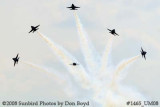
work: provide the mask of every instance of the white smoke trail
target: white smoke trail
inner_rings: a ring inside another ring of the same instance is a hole
[[[106,97],[107,98],[101,99],[104,101],[101,101],[103,105],[103,107],[126,107],[127,100],[128,101],[145,101],[145,98],[139,93],[135,90],[131,89],[127,87],[126,87],[122,90],[121,91],[123,92],[116,93],[115,91],[109,90],[108,91]],[[127,105],[127,107],[132,107],[132,105]]]
[[[22,63],[27,65],[33,68],[39,70],[37,71],[42,71],[43,72],[47,70],[35,64],[25,61],[21,61]]]
[[[97,63],[99,60],[99,56],[95,50],[92,44],[89,40],[85,31],[84,30],[79,18],[76,12],[74,14],[76,20],[77,30],[78,28],[79,37],[81,45],[81,48],[85,59],[86,65],[87,63],[87,68],[88,68],[90,72],[97,71],[97,67],[99,63]]]
[[[108,69],[106,68],[110,66],[108,64],[109,59],[109,55],[111,51],[112,44],[113,38],[113,36],[111,36],[108,41],[106,45],[105,50],[103,54],[101,59],[101,63],[100,67],[99,72],[98,71],[96,76],[99,81],[100,79],[100,82],[99,83],[95,83],[93,86],[95,94],[94,97],[95,95],[95,99],[97,99],[96,96],[97,98],[102,91],[103,91],[104,87],[105,86],[110,83],[109,82],[109,80],[108,82],[110,75],[109,69],[110,71],[109,67]]]
[[[38,31],[39,36],[52,48],[56,55],[60,58],[63,63],[67,68],[69,72],[73,75],[75,79],[79,81],[84,88],[89,88],[89,84],[90,84],[88,75],[85,71],[82,65],[74,58],[66,51],[61,47],[60,47],[56,44],[40,33]],[[79,64],[79,65],[75,67],[70,65],[71,63],[75,62]]]
[[[112,81],[111,82],[111,86],[115,86],[116,82],[119,80],[121,71],[124,70],[127,66],[128,65],[136,60],[140,57],[140,55],[136,55],[138,56],[133,57],[126,61],[121,62],[117,67],[117,68],[113,73]]]
[[[74,92],[70,90],[69,91],[70,85],[71,84],[67,83],[67,79],[66,81],[62,76],[55,74],[57,73],[49,72],[51,71],[44,69],[46,68],[43,68],[36,64],[34,64],[30,62],[25,61],[21,61],[22,63],[27,65],[33,68],[39,70],[37,71],[45,72],[47,75],[48,76],[50,77],[56,82],[60,85],[67,87],[68,88],[65,88],[61,91],[66,92],[67,91],[66,95],[71,98],[75,95],[75,92]]]
[[[130,89],[128,88],[127,87],[120,91],[119,88],[120,90],[121,85],[116,83],[118,82],[118,81],[121,76],[121,71],[123,71],[127,66],[128,65],[135,61],[137,58],[138,60],[139,55],[134,57],[133,57],[127,60],[122,62],[118,65],[116,70],[114,71],[112,75],[104,75],[109,77],[108,78],[110,78],[110,76],[112,76],[112,78],[111,79],[107,79],[106,78],[105,82],[101,81],[102,85],[100,85],[96,84],[100,87],[95,91],[94,97],[96,100],[102,103],[108,104],[106,105],[108,106],[115,105],[115,103],[118,107],[118,105],[122,105],[118,103],[121,103],[118,100],[120,99],[115,99],[115,97],[120,97],[118,98],[122,97],[123,99],[124,95],[123,93],[123,95],[121,94],[124,89],[126,90]],[[133,97],[132,95],[130,98]],[[134,91],[131,92],[134,93]],[[135,93],[137,93],[136,90]],[[103,93],[105,92],[106,94]],[[110,94],[112,93],[113,95]],[[115,95],[117,96],[112,96]],[[116,104],[117,102],[118,104]]]
[[[25,61],[21,61],[22,63],[27,65],[33,68],[39,70],[37,71],[45,72],[48,76],[52,76],[52,77],[54,80],[55,81],[61,84],[65,84],[65,81],[61,78],[51,72],[50,72],[44,68],[39,66],[39,65],[34,64],[30,62]]]
[[[113,38],[113,37],[112,35],[109,39],[107,44],[105,50],[101,59],[101,63],[100,72],[98,72],[101,79],[102,76],[107,76],[105,74],[108,72],[107,69],[108,64],[109,60],[109,55],[111,51],[112,44]]]

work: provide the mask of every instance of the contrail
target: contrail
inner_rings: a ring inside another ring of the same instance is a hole
[[[101,65],[99,75],[100,77],[103,76],[107,71],[108,73],[107,68],[109,60],[109,55],[111,51],[112,44],[113,38],[113,37],[112,35],[109,39],[107,44],[105,50],[101,59]]]
[[[120,72],[125,69],[125,67],[136,60],[140,57],[140,55],[136,55],[138,56],[133,57],[128,60],[124,62],[122,62],[118,65],[117,69],[113,72],[113,76],[111,85],[113,86],[116,82],[116,79],[117,81],[120,75]]]
[[[85,71],[82,65],[74,58],[66,51],[61,47],[56,44],[40,33],[38,31],[39,36],[52,48],[56,55],[60,58],[63,63],[67,68],[68,70],[74,77],[76,79],[86,88],[88,88],[90,81],[89,83],[89,78],[87,73]],[[70,64],[74,62],[79,63],[79,65],[75,67],[70,65]]]
[[[57,82],[59,82],[65,84],[65,81],[61,78],[51,72],[50,72],[44,68],[43,68],[38,65],[25,61],[21,61],[22,63],[27,65],[33,68],[39,70],[37,71],[45,72],[48,76],[52,76],[53,79]]]
[[[88,67],[86,68],[88,68],[90,72],[97,71],[96,69],[97,69],[98,64],[97,62],[99,61],[99,57],[93,46],[89,40],[85,31],[84,30],[79,18],[76,12],[74,12],[75,20],[76,18],[76,23],[79,35],[80,43],[81,43],[81,47],[86,63]]]
[[[33,68],[39,70],[37,71],[42,71],[43,72],[47,70],[35,64],[29,62],[23,61],[21,61],[22,63],[27,65]]]
[[[38,70],[39,71],[45,72],[47,75],[48,76],[50,76],[54,81],[59,82],[57,83],[63,86],[68,87],[69,84],[68,84],[66,80],[63,80],[65,79],[61,77],[53,73],[54,72],[49,72],[49,70],[45,70],[47,69],[41,67],[38,65],[28,62],[24,61],[21,61],[22,63],[27,65],[33,68]],[[62,90],[65,92],[67,89],[67,93],[66,93],[69,97],[73,97],[73,95],[74,93],[69,90],[68,89],[67,87],[66,89]]]

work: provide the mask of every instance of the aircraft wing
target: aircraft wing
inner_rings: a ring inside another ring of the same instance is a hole
[[[32,30],[28,33],[30,33],[34,30]]]
[[[66,7],[69,8],[73,8],[71,7]]]
[[[145,54],[144,56],[145,61],[146,59]]]
[[[69,9],[72,10],[79,10],[75,8],[76,9]]]
[[[15,60],[14,63],[14,67],[16,63],[16,62]]]
[[[110,31],[113,31],[109,29],[107,29]]]
[[[37,25],[36,28],[40,26],[41,25]]]
[[[119,36],[116,32],[115,34],[118,36]]]
[[[17,54],[16,58],[18,58],[18,55],[20,54]]]
[[[79,7],[74,7],[77,8],[81,8]]]

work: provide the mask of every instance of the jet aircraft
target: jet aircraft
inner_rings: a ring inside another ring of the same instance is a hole
[[[78,7],[73,4],[72,3],[71,7],[66,7],[69,8],[71,9],[69,10],[79,10],[76,8],[81,8],[79,7]]]
[[[39,29],[38,27],[41,25],[36,25],[38,26],[33,27],[35,26],[31,26],[31,31],[29,33],[33,32],[33,33]]]
[[[80,64],[78,64],[74,62],[75,63],[73,63],[69,65],[76,66]]]
[[[14,58],[12,58],[14,62],[14,67],[16,63],[17,65],[19,60],[18,54],[19,55],[18,53],[17,56]]]
[[[142,49],[142,48],[141,46],[141,51],[140,51],[143,59],[143,56],[146,61],[146,56],[145,56],[147,52]]]
[[[108,32],[115,36],[117,36],[115,35],[119,36],[115,31],[115,29],[112,30],[108,29],[110,32]]]

